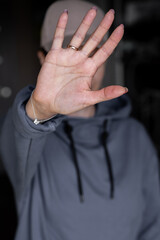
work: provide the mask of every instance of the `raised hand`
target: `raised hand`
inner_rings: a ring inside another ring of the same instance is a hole
[[[120,41],[124,33],[124,26],[122,25],[118,26],[104,44],[90,58],[90,56],[95,50],[109,29],[114,19],[114,11],[110,10],[104,17],[102,21],[96,30],[91,36],[87,42],[82,46],[81,45],[90,26],[96,16],[96,9],[92,8],[88,12],[71,40],[70,45],[75,47],[75,49],[69,48],[63,49],[62,47],[65,29],[68,18],[68,14],[66,10],[60,16],[55,33],[51,49],[47,55],[38,76],[37,83],[32,98],[34,105],[37,118],[42,119],[48,118],[57,113],[64,114],[70,114],[84,108],[95,104],[99,102],[108,100],[119,96],[127,92],[126,88],[119,86],[111,86],[95,91],[92,90],[92,80],[98,68],[107,60]],[[32,113],[30,99],[26,107],[27,112],[30,117],[34,118],[33,111]],[[76,49],[81,49],[77,51]]]

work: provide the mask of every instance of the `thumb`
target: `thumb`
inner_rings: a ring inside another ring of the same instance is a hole
[[[117,85],[111,85],[113,86],[109,86],[96,91],[91,91],[87,94],[89,94],[88,98],[90,106],[91,105],[93,105],[100,102],[110,100],[118,97],[128,92],[128,89],[125,87],[124,87]]]

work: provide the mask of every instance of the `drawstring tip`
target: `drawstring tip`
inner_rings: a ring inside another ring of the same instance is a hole
[[[82,195],[80,195],[80,202],[84,202],[84,196]]]

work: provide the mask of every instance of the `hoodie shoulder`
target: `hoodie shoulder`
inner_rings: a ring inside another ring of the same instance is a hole
[[[132,117],[127,117],[129,118],[124,119],[122,124],[124,127],[127,133],[128,138],[130,138],[136,142],[135,144],[137,147],[137,151],[144,152],[144,156],[145,154],[146,158],[148,158],[154,155],[157,155],[157,151],[154,144],[152,139],[144,125],[138,120]]]

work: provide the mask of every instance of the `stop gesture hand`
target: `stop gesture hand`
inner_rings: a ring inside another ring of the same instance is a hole
[[[37,118],[42,119],[48,118],[57,113],[64,114],[70,114],[97,103],[115,98],[127,92],[126,88],[119,86],[111,86],[98,90],[92,90],[92,83],[93,77],[99,68],[108,58],[112,53],[122,38],[124,33],[124,27],[122,24],[116,28],[106,42],[96,51],[97,47],[109,29],[114,19],[114,10],[110,10],[104,17],[97,29],[83,46],[81,46],[87,32],[93,21],[96,16],[96,9],[92,8],[88,12],[75,33],[68,48],[64,49],[62,46],[64,38],[64,34],[68,18],[68,14],[66,10],[61,14],[58,22],[53,41],[52,46],[46,57],[38,76],[37,83],[32,98]],[[29,117],[34,118],[30,100],[28,101],[26,108]]]

